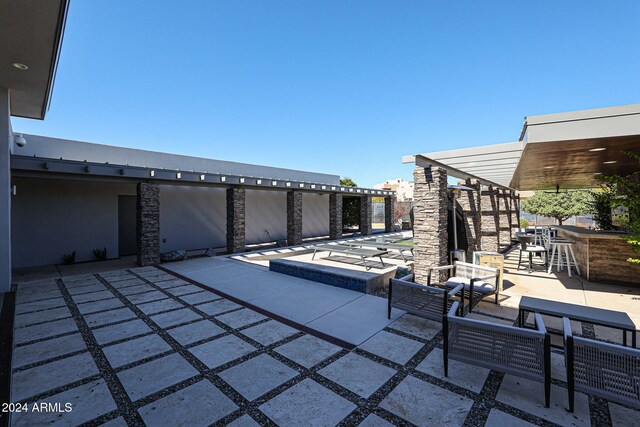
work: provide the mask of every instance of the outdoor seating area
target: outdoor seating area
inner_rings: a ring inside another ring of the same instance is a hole
[[[179,276],[154,268],[137,268],[18,284],[16,307],[13,392],[26,401],[72,402],[79,410],[63,414],[16,414],[13,425],[32,425],[56,420],[68,424],[116,422],[147,423],[231,424],[236,423],[290,425],[315,422],[357,425],[363,423],[481,425],[588,425],[605,418],[613,426],[632,425],[640,412],[634,399],[638,350],[612,343],[610,338],[622,341],[622,335],[602,335],[589,324],[564,320],[565,341],[574,347],[574,372],[566,366],[567,350],[551,345],[547,314],[535,313],[532,323],[521,326],[518,310],[480,300],[472,313],[460,311],[463,285],[451,289],[428,287],[411,282],[411,276],[391,281],[389,301],[394,314],[362,336],[356,344],[333,338],[330,327],[320,333],[322,322],[301,323],[304,306],[295,319],[260,308],[259,299],[247,303],[223,292],[231,287],[210,288],[184,276],[213,278],[213,282],[224,283],[223,270],[205,269],[207,264],[194,264]],[[581,368],[591,353],[579,351],[587,344],[599,346],[598,361],[610,360],[604,351],[617,355],[620,374]],[[368,303],[344,311],[360,318],[388,318],[388,306]],[[243,281],[270,283],[262,270],[250,266],[242,272]],[[603,392],[595,392],[584,377],[604,372]],[[340,315],[331,321],[342,330],[356,325]],[[611,386],[613,378],[628,377],[622,389]],[[226,270],[233,268],[238,261],[227,261]],[[46,381],[38,381],[42,372],[48,372]],[[602,396],[592,403],[587,395]]]

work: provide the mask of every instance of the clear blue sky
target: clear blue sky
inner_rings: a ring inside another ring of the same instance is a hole
[[[72,0],[51,107],[45,121],[14,119],[13,130],[93,142],[330,173],[351,177],[363,187],[391,178],[411,178],[411,167],[401,164],[401,155],[517,140],[524,116],[640,102],[640,32],[638,28],[640,1],[381,1],[194,1]]]

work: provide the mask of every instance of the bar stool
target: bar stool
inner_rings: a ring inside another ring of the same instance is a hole
[[[567,268],[569,277],[572,277],[571,270],[572,265],[580,275],[580,271],[572,246],[572,242],[562,239],[550,239],[548,244],[551,255],[548,269],[548,273],[551,273],[557,253],[556,269],[559,273],[565,265]],[[563,250],[565,255],[565,260],[563,260]]]
[[[527,235],[518,235],[517,237],[520,243],[519,253],[519,257],[517,269],[519,271],[521,263],[523,251],[527,254],[528,258],[529,268],[529,273],[533,272],[533,255],[539,253],[544,254],[545,260],[545,268],[548,264],[549,260],[549,255],[548,251],[546,247],[541,245],[532,244],[536,238],[535,236]]]

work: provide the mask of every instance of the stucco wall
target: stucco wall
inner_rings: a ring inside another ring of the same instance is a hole
[[[136,196],[135,184],[24,178],[14,178],[13,182],[17,185],[17,195],[12,200],[12,240],[13,268],[27,267],[62,263],[62,255],[76,251],[76,262],[93,260],[93,249],[106,247],[109,258],[118,257],[118,195]],[[181,249],[189,250],[211,247],[224,247],[226,243],[226,197],[224,188],[185,186],[160,186],[160,252]],[[246,190],[246,240],[248,244],[277,240],[286,240],[286,191]],[[329,196],[310,193],[303,193],[303,237],[325,236],[329,234]]]
[[[118,195],[136,195],[135,184],[102,183],[86,181],[75,181],[14,178],[13,182],[17,187],[17,195],[12,198],[12,240],[13,268],[54,264],[61,263],[63,255],[76,250],[76,261],[93,260],[93,249],[106,247],[109,258],[117,256],[118,250]]]
[[[329,194],[303,193],[303,237],[329,236]]]
[[[162,253],[173,250],[187,250],[226,246],[226,190],[222,188],[183,186],[160,186],[160,249]]]
[[[276,191],[258,190],[246,189],[246,243],[249,244],[269,241],[268,234],[272,240],[286,240],[286,191]]]

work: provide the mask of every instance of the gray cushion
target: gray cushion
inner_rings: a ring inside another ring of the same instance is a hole
[[[454,276],[445,282],[445,285],[449,288],[453,288],[461,284],[464,285],[466,290],[470,290],[470,279],[461,277]],[[491,283],[483,281],[476,281],[474,284],[474,292],[489,293],[495,293],[495,283]]]

